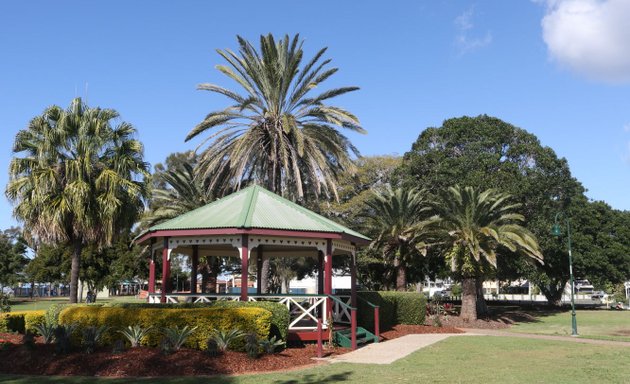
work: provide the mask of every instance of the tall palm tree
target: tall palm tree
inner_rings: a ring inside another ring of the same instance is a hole
[[[406,290],[407,282],[407,270],[417,256],[426,254],[427,241],[431,234],[431,227],[436,218],[425,218],[430,208],[423,192],[413,188],[398,188],[393,190],[389,188],[380,193],[375,192],[372,198],[366,202],[366,209],[362,215],[367,219],[366,223],[375,235],[370,247],[382,250],[385,260],[393,262],[396,273],[396,289],[400,291]]]
[[[453,270],[462,281],[462,307],[460,315],[464,320],[477,320],[477,282],[490,268],[496,268],[500,248],[503,247],[512,252],[519,252],[541,263],[543,259],[536,237],[520,224],[525,220],[523,216],[515,211],[521,205],[509,203],[510,195],[491,189],[480,192],[471,187],[453,186],[443,193],[441,201],[434,206],[439,216],[438,226],[450,249],[447,256]]]
[[[224,109],[209,113],[186,137],[187,141],[207,131],[213,130],[202,143],[211,142],[201,153],[199,168],[201,176],[213,190],[227,179],[233,181],[238,190],[243,183],[258,182],[264,185],[271,191],[300,202],[308,191],[317,197],[324,193],[338,198],[336,184],[339,171],[355,169],[350,154],[359,155],[358,151],[345,136],[339,132],[340,127],[355,132],[365,133],[356,116],[340,107],[325,104],[329,99],[357,90],[354,86],[331,89],[312,95],[315,90],[339,69],[327,67],[331,59],[321,60],[327,48],[322,49],[303,65],[303,43],[297,35],[290,39],[288,35],[278,41],[271,34],[260,37],[260,50],[238,35],[239,50],[238,54],[230,50],[217,50],[229,65],[218,65],[217,69],[237,83],[244,93],[236,92],[214,84],[201,84],[198,88],[229,97],[231,104]],[[266,258],[263,262],[261,288],[266,293],[269,262]]]
[[[212,112],[187,135],[187,141],[206,131],[214,130],[203,143],[211,140],[211,144],[201,153],[200,166],[203,178],[209,179],[211,188],[222,180],[219,176],[227,172],[239,188],[242,182],[258,181],[272,191],[299,200],[303,199],[307,188],[317,196],[323,192],[336,195],[336,179],[339,171],[354,168],[349,154],[358,155],[358,151],[338,129],[342,128],[356,132],[365,133],[356,116],[342,108],[325,104],[329,99],[357,90],[355,86],[330,89],[312,96],[312,92],[337,71],[337,68],[328,68],[329,59],[320,61],[327,48],[322,49],[311,59],[303,65],[303,44],[298,35],[277,41],[270,35],[260,37],[260,49],[256,50],[250,42],[238,36],[239,50],[238,54],[230,50],[217,50],[229,65],[218,65],[217,69],[234,81],[243,89],[243,94],[212,84],[201,84],[198,88],[227,96],[232,103],[224,109]]]
[[[143,200],[148,193],[145,178],[148,174],[148,166],[143,160],[143,145],[134,137],[136,130],[125,121],[113,126],[113,121],[120,116],[114,109],[89,108],[80,98],[75,98],[67,110],[54,106],[47,108],[43,113],[30,121],[28,127],[18,132],[13,149],[14,156],[10,165],[10,179],[6,189],[6,196],[14,203],[14,216],[24,223],[25,229],[37,242],[66,244],[72,248],[70,302],[76,303],[81,251],[88,244],[99,246],[108,245],[119,232],[132,226],[143,208]]]

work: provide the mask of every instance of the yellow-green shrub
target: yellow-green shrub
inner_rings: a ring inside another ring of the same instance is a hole
[[[24,311],[4,313],[0,314],[0,332],[15,332],[24,333],[27,331],[35,332],[34,327],[36,325],[44,322],[45,310],[39,310],[37,311]]]
[[[117,332],[129,326],[138,325],[145,327],[152,327],[152,332],[142,341],[143,345],[157,346],[162,338],[162,330],[166,328],[177,327],[181,328],[187,325],[191,327],[197,327],[186,343],[187,347],[205,349],[207,340],[215,329],[226,330],[239,329],[248,333],[255,333],[259,339],[268,338],[272,313],[261,308],[180,308],[176,309],[156,308],[129,308],[86,306],[78,306],[64,309],[59,316],[59,324],[64,325],[75,323],[78,327],[76,335],[80,335],[84,327],[93,326],[106,326],[110,328],[103,337],[103,342],[107,344],[123,337]],[[235,348],[243,347],[242,343]]]

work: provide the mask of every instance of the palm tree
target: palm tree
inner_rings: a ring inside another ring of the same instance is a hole
[[[337,197],[336,186],[339,171],[355,169],[350,154],[359,155],[358,151],[338,129],[343,128],[355,132],[365,133],[357,117],[342,108],[325,104],[329,99],[357,90],[354,86],[330,89],[312,96],[313,91],[336,72],[338,68],[329,68],[330,59],[320,61],[327,48],[320,50],[302,66],[304,55],[299,35],[277,41],[270,35],[260,37],[260,50],[238,35],[239,50],[238,54],[230,50],[217,50],[229,65],[218,65],[217,69],[234,81],[243,89],[243,94],[212,84],[202,84],[197,88],[224,95],[232,102],[224,109],[212,112],[186,136],[187,141],[207,131],[214,130],[202,143],[212,142],[200,155],[200,175],[213,190],[227,179],[232,180],[238,190],[243,183],[258,182],[264,185],[271,191],[301,202],[309,191],[317,197],[323,193]],[[266,293],[269,261],[264,259],[261,286]]]
[[[431,227],[436,218],[425,219],[430,208],[423,192],[413,188],[398,188],[393,191],[390,187],[381,193],[374,193],[373,197],[366,202],[367,209],[362,214],[367,220],[367,224],[375,235],[370,247],[382,250],[384,258],[392,261],[396,272],[396,289],[400,291],[406,290],[407,282],[407,270],[419,254],[426,255],[427,241],[431,233]]]
[[[37,242],[66,245],[72,248],[70,302],[76,303],[81,251],[88,244],[99,246],[107,245],[122,231],[131,227],[143,208],[143,200],[148,193],[145,178],[148,174],[148,166],[143,160],[143,145],[134,138],[135,130],[129,123],[122,122],[114,126],[111,122],[120,116],[114,109],[89,108],[80,98],[75,98],[67,110],[54,106],[47,108],[43,113],[30,121],[28,127],[18,132],[13,149],[14,156],[10,165],[10,179],[6,189],[6,196],[14,203],[14,216],[24,223],[25,229]]]
[[[521,205],[509,203],[510,195],[491,189],[480,192],[471,187],[461,188],[455,185],[443,193],[441,201],[434,206],[439,216],[438,226],[450,249],[447,256],[453,270],[462,281],[462,306],[460,316],[466,320],[477,320],[477,280],[492,268],[496,268],[500,248],[504,248],[512,252],[519,252],[541,263],[543,258],[536,239],[527,229],[520,225],[524,220],[523,216],[514,211]]]

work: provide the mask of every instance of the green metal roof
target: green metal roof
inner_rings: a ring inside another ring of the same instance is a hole
[[[204,206],[152,227],[147,231],[199,229],[238,228],[252,229],[254,228],[263,229],[339,233],[343,233],[366,240],[371,240],[367,237],[277,195],[257,185],[253,185]]]

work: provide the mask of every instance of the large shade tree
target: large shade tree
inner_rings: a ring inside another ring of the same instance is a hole
[[[393,264],[396,276],[395,281],[396,289],[400,291],[407,290],[407,272],[410,266],[414,264],[420,255],[426,254],[427,240],[431,234],[431,229],[434,219],[428,217],[429,205],[422,191],[411,188],[400,188],[394,189],[388,188],[381,192],[375,192],[372,198],[366,201],[366,208],[364,212],[369,230],[374,236],[370,247],[377,249],[381,252],[385,261]]]
[[[10,165],[10,179],[6,189],[6,196],[14,203],[14,216],[22,222],[33,243],[51,243],[64,244],[72,248],[70,288],[70,302],[77,302],[77,291],[82,250],[88,245],[99,246],[108,245],[122,231],[129,229],[143,209],[143,200],[148,193],[145,178],[148,174],[148,166],[143,160],[143,145],[134,137],[136,130],[131,124],[124,122],[114,123],[120,116],[115,110],[88,107],[80,98],[75,98],[66,110],[56,106],[50,107],[29,122],[28,127],[18,132],[13,149],[14,156]]]
[[[228,64],[215,67],[237,84],[241,91],[234,91],[215,84],[201,84],[198,88],[225,96],[231,101],[226,108],[211,112],[186,137],[187,141],[207,132],[203,145],[209,142],[200,155],[199,173],[211,189],[228,179],[233,181],[237,189],[243,184],[259,182],[273,192],[300,202],[311,193],[316,197],[323,194],[336,196],[336,180],[340,171],[353,168],[352,155],[358,155],[358,151],[339,130],[364,133],[357,117],[345,109],[327,103],[333,98],[357,90],[354,86],[320,90],[323,83],[339,70],[329,67],[330,59],[323,59],[326,48],[321,49],[310,59],[304,60],[303,42],[298,35],[291,38],[286,36],[278,41],[271,34],[260,37],[260,48],[256,49],[250,42],[238,36],[239,51],[217,50]],[[268,263],[264,260],[262,288],[265,292]]]
[[[510,195],[491,189],[480,192],[476,188],[453,186],[443,192],[441,200],[435,204],[435,209],[439,216],[438,226],[449,249],[447,257],[453,271],[462,282],[462,304],[460,316],[466,320],[477,320],[477,282],[485,276],[489,270],[497,267],[497,259],[503,249],[513,252],[519,252],[541,263],[543,257],[534,235],[521,225],[525,218],[515,210],[521,205],[509,203]]]

